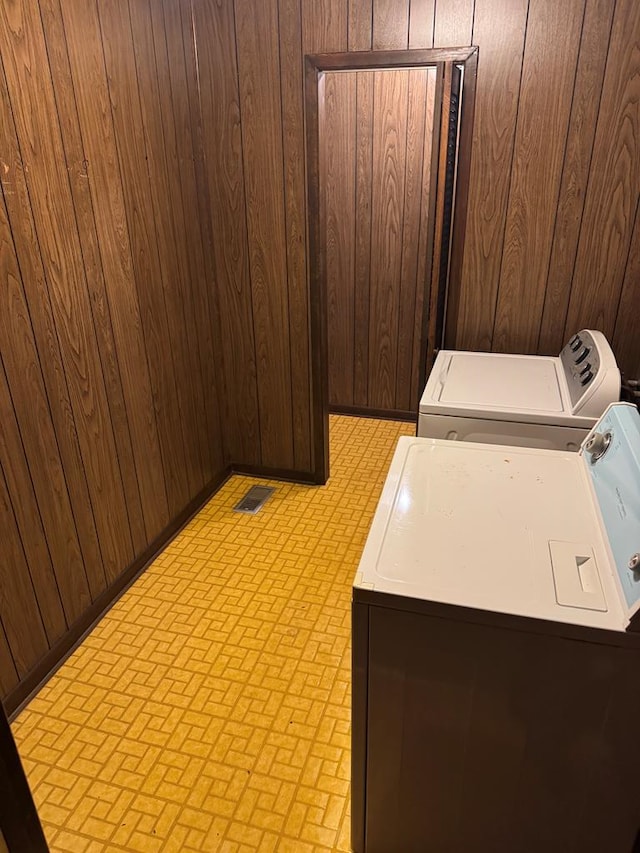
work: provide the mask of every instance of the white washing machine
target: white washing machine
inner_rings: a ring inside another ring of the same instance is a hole
[[[617,401],[620,395],[620,373],[613,353],[604,335],[595,330],[583,330],[572,338],[557,357],[449,351],[444,349],[438,353],[419,405],[418,436],[557,449],[577,450],[585,436],[610,403]]]
[[[353,591],[352,845],[356,853],[379,851],[495,851],[501,853],[631,853],[640,827],[640,616],[640,417],[633,405],[622,403],[610,406],[578,453],[408,437],[399,441],[362,556]]]

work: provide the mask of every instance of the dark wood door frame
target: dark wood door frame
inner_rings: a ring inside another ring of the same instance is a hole
[[[439,76],[435,110],[439,111],[438,90],[442,95],[442,80],[446,66],[456,65],[464,68],[464,91],[461,110],[461,126],[454,207],[456,212],[451,240],[448,306],[450,313],[457,313],[468,190],[478,47],[460,48],[390,51],[369,51],[306,55],[305,60],[305,112],[307,159],[307,217],[309,256],[308,272],[311,369],[311,411],[313,468],[315,483],[324,484],[329,476],[329,420],[326,249],[324,214],[320,191],[320,126],[322,106],[322,89],[324,73],[331,71],[354,71],[433,67],[439,67]],[[453,334],[454,328],[447,321],[445,333],[447,338]]]
[[[4,709],[0,702],[0,850],[6,849],[11,853],[47,853],[48,847],[12,733]]]

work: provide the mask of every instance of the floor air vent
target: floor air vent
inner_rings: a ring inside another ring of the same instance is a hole
[[[234,510],[246,514],[256,514],[262,507],[275,490],[273,487],[269,487],[256,485],[251,487],[239,502],[235,505]]]

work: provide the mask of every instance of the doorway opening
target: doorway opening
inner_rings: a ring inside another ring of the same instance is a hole
[[[329,411],[409,420],[417,418],[418,397],[436,353],[450,335],[457,311],[468,184],[478,48],[458,48],[312,55],[306,57],[305,92],[310,273],[311,405],[315,479],[322,484],[329,476]]]

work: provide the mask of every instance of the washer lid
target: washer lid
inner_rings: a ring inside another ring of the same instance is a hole
[[[575,453],[417,438],[401,438],[375,515],[356,578],[356,586],[382,592],[541,619],[622,630],[626,625],[583,460]],[[558,597],[553,579],[560,562],[550,543],[565,543],[578,584],[601,585],[602,601],[595,605],[564,595],[572,586],[562,551],[561,567],[564,592]],[[585,574],[584,557],[590,557],[588,578]]]
[[[545,412],[558,413],[564,409],[556,365],[557,359],[544,357],[474,353],[452,353],[445,375],[441,377],[439,391],[434,395],[441,403],[507,411]]]

